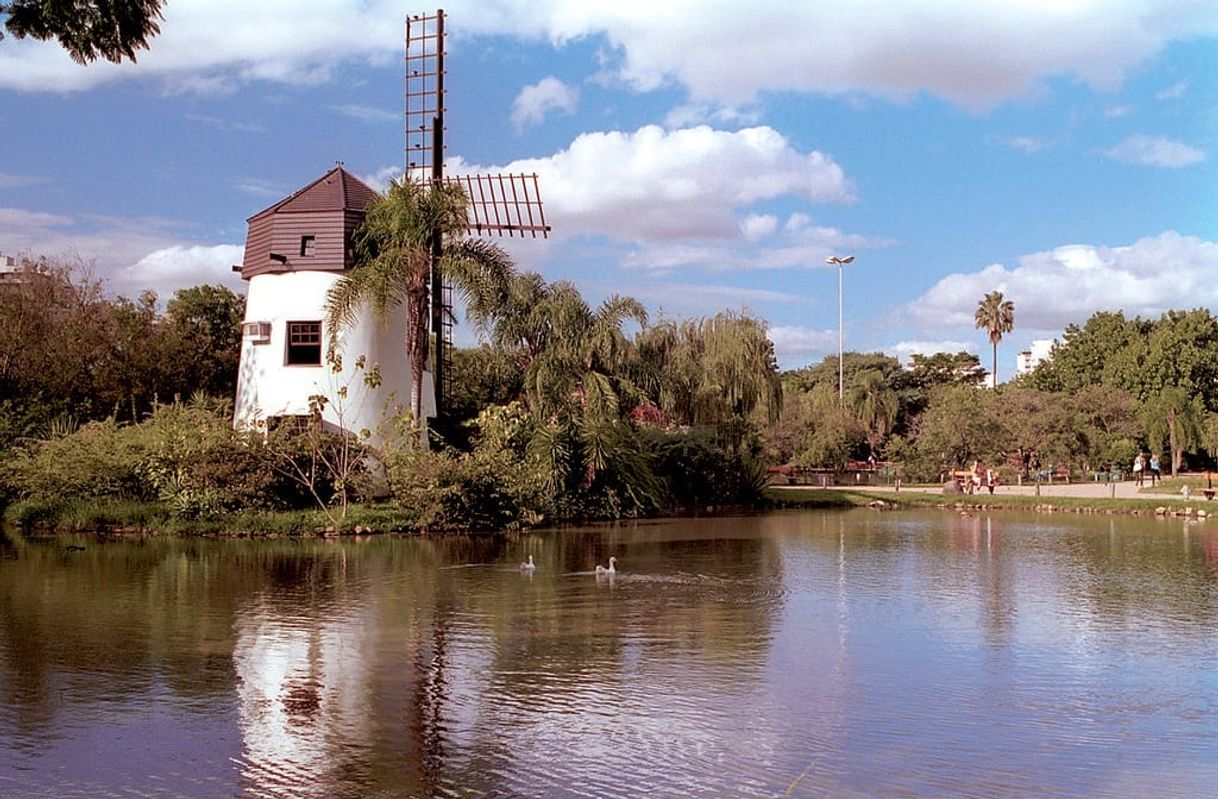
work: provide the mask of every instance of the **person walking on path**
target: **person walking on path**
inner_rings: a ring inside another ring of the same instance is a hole
[[[1160,461],[1158,455],[1152,455],[1149,462],[1151,482],[1152,487],[1155,485],[1156,481],[1160,479]]]
[[[1135,458],[1132,467],[1135,484],[1139,487],[1143,485],[1143,474],[1145,463],[1142,453],[1139,452]]]

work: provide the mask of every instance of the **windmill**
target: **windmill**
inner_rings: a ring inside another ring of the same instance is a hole
[[[545,220],[536,174],[490,174],[446,176],[444,172],[445,132],[445,12],[438,9],[434,15],[417,15],[407,18],[405,28],[405,173],[409,178],[433,185],[457,183],[463,188],[467,197],[467,231],[472,235],[547,236],[550,229]],[[431,333],[435,342],[435,356],[432,368],[437,420],[443,419],[451,364],[452,332],[451,287],[447,285],[439,267],[443,245],[438,231],[431,238]]]

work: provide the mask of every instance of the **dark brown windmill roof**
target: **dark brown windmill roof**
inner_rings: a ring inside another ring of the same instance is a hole
[[[362,212],[377,195],[375,191],[345,169],[340,164],[313,182],[251,217],[248,222],[271,213],[284,213],[353,210]]]

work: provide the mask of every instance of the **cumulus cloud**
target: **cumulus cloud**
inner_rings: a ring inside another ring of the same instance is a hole
[[[449,166],[456,173],[499,172],[538,173],[542,183],[547,216],[557,235],[598,234],[633,242],[670,241],[683,238],[732,239],[741,235],[735,212],[762,201],[786,196],[813,202],[843,203],[852,200],[852,187],[840,166],[819,151],[799,152],[778,131],[764,126],[728,132],[702,126],[669,132],[658,126],[646,126],[634,132],[611,131],[581,134],[567,148],[550,157],[517,161],[500,167],[481,167],[450,158]]]
[[[0,242],[4,242],[6,254],[44,255],[54,258],[79,258],[93,267],[95,276],[104,280],[110,292],[132,296],[146,289],[153,289],[165,300],[176,290],[206,283],[221,283],[235,290],[244,290],[240,276],[231,271],[231,265],[240,262],[243,250],[241,245],[206,245],[184,241],[177,231],[180,225],[165,219],[81,218],[0,206]]]
[[[179,289],[205,284],[222,284],[240,293],[244,293],[244,280],[230,268],[242,260],[244,248],[239,245],[191,246],[175,245],[150,252],[133,264],[115,270],[110,277],[115,290],[132,294],[151,288],[162,298],[168,298]]]
[[[748,214],[740,223],[741,230],[746,239],[750,241],[756,241],[771,235],[777,230],[778,224],[777,217],[767,214]]]
[[[769,338],[774,344],[777,357],[781,364],[788,365],[798,362],[806,364],[811,358],[837,352],[839,331],[835,329],[823,329],[819,330],[802,326],[777,325],[769,328]]]
[[[1087,0],[1067,4],[1018,0],[966,3],[955,0],[859,0],[846,4],[756,0],[750,3],[710,0],[697,6],[561,0],[454,0],[448,4],[452,52],[475,35],[546,39],[555,45],[596,36],[605,40],[609,71],[616,80],[643,91],[674,84],[688,89],[692,103],[735,107],[768,92],[797,91],[901,97],[924,91],[968,107],[984,107],[1022,94],[1053,76],[1076,79],[1098,88],[1111,88],[1174,39],[1218,32],[1218,11],[1210,0],[1130,0],[1116,4]],[[180,90],[217,91],[248,79],[303,84],[331,79],[340,63],[355,61],[391,62],[401,51],[402,6],[388,1],[315,0],[304,15],[292,1],[177,0],[166,5],[162,31],[136,65],[99,63],[81,70],[53,43],[8,40],[0,54],[0,87],[29,91],[73,91],[132,77],[151,77]]]
[[[890,97],[925,91],[966,106],[981,107],[1021,94],[1052,76],[1065,76],[1101,88],[1113,88],[1135,67],[1162,49],[1172,38],[1218,31],[1218,12],[1209,0],[1182,0],[1168,4],[1150,0],[1122,2],[1029,3],[1024,0],[964,3],[953,0],[916,0],[894,4],[885,0],[792,4],[786,0],[760,0],[747,4],[722,0],[703,4],[693,13],[657,13],[654,4],[624,4],[600,0],[574,5],[565,0],[542,0],[527,4],[496,4],[476,22],[480,30],[506,29],[546,37],[557,43],[604,34],[619,60],[613,67],[618,78],[643,91],[674,83],[686,87],[695,101],[714,100],[732,106],[768,91],[862,92]]]
[[[971,328],[977,303],[984,294],[997,290],[1014,302],[1017,329],[1058,332],[1069,323],[1081,323],[1098,310],[1123,310],[1126,314],[1156,317],[1171,308],[1218,307],[1218,284],[1212,277],[1218,273],[1218,244],[1171,231],[1124,246],[1069,245],[1024,256],[1014,269],[997,263],[972,273],[947,275],[905,309],[910,318],[930,329],[949,327]]]
[[[933,355],[937,353],[946,353],[953,354],[964,351],[976,354],[976,346],[975,342],[967,342],[948,339],[935,341],[927,340],[915,340],[903,341],[884,347],[882,351],[897,358],[903,364],[909,363],[913,355]]]
[[[360,175],[359,179],[370,187],[379,192],[384,193],[392,182],[399,179],[403,173],[402,167],[398,165],[390,165],[382,167],[372,174]]]
[[[578,88],[570,86],[553,77],[546,77],[536,84],[525,86],[516,97],[513,103],[511,119],[516,129],[520,130],[527,126],[540,124],[551,112],[559,112],[569,115],[575,113],[579,96]]]
[[[1206,154],[1203,150],[1159,136],[1135,135],[1130,137],[1103,153],[1111,159],[1123,163],[1171,168],[1181,168],[1205,160]]]

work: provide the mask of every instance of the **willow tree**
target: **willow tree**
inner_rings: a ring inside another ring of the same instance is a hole
[[[1002,291],[995,291],[987,294],[981,299],[975,313],[975,328],[987,330],[993,353],[992,386],[997,388],[997,346],[1004,334],[1012,331],[1014,326],[1014,306],[1012,301],[1004,299]]]
[[[747,314],[723,312],[713,317],[678,322],[665,320],[637,336],[638,361],[632,368],[637,375],[636,380],[669,421],[690,426],[714,426],[728,446],[739,447],[750,418],[756,415],[771,423],[777,420],[782,404],[782,390],[773,345],[768,337],[765,323]]]
[[[868,445],[872,455],[876,456],[880,447],[895,424],[900,405],[897,393],[889,386],[882,373],[877,370],[868,370],[859,374],[851,387],[847,400],[850,409],[867,430]]]
[[[326,302],[327,327],[338,332],[353,325],[361,309],[367,305],[378,322],[384,326],[395,307],[403,306],[406,317],[404,352],[411,367],[412,383],[411,411],[416,424],[422,423],[423,377],[432,347],[428,329],[433,235],[440,234],[443,243],[440,270],[459,279],[501,279],[512,270],[511,260],[502,249],[481,239],[465,239],[467,196],[457,184],[429,185],[408,179],[392,183],[385,194],[374,199],[367,207],[364,219],[354,232],[355,264],[328,292]],[[330,355],[337,345],[336,336],[330,336]]]
[[[1199,397],[1190,396],[1183,388],[1172,386],[1164,389],[1147,401],[1143,408],[1142,415],[1149,442],[1153,450],[1161,450],[1166,443],[1170,451],[1171,473],[1174,478],[1179,470],[1185,453],[1194,451],[1204,440],[1204,430],[1205,414]]]

